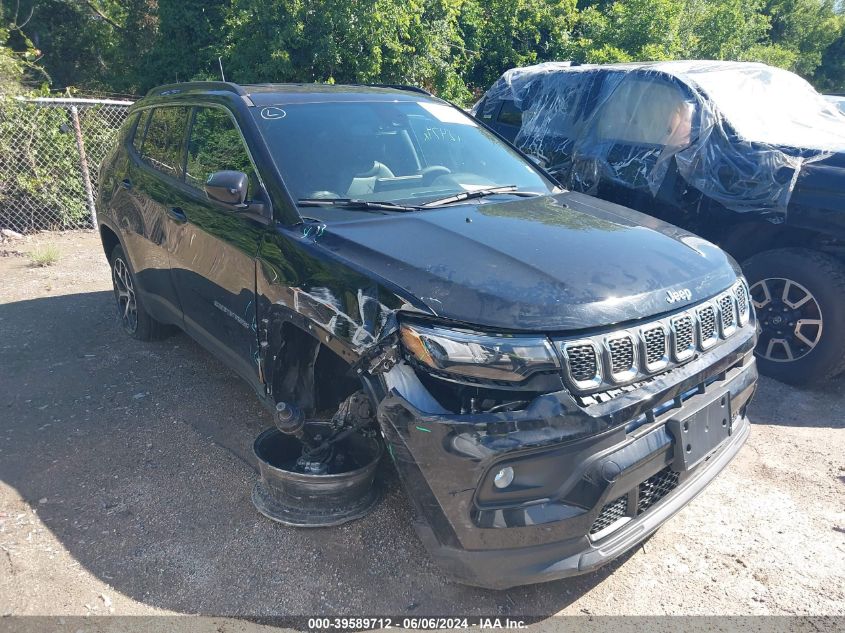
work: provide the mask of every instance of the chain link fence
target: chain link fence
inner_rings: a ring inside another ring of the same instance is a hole
[[[0,227],[26,234],[44,230],[62,230],[95,227],[94,204],[97,195],[99,164],[114,145],[118,130],[126,118],[130,101],[42,98],[38,99],[0,99]]]

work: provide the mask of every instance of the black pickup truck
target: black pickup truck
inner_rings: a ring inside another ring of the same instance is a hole
[[[368,86],[244,85],[210,82],[171,85],[156,89],[133,106],[116,147],[103,164],[97,204],[102,243],[111,266],[120,321],[126,333],[144,341],[180,327],[244,378],[270,410],[289,402],[314,420],[329,416],[352,397],[370,399],[369,436],[384,442],[412,502],[414,524],[433,556],[462,581],[488,587],[505,587],[569,576],[597,568],[642,541],[697,494],[732,459],[750,433],[746,410],[756,386],[755,317],[747,286],[736,263],[719,248],[687,232],[640,213],[579,193],[562,191],[527,157],[455,107],[418,89]]]
[[[827,380],[845,370],[845,243],[845,115],[796,74],[755,62],[680,61],[601,65],[581,65],[553,62],[506,71],[472,110],[480,120],[541,162],[563,186],[619,203],[683,227],[718,244],[743,264],[759,319],[760,332],[757,354],[760,371],[781,380],[798,384]]]

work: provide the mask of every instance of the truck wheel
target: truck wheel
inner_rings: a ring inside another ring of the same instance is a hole
[[[828,255],[804,248],[786,248],[759,253],[745,262],[742,269],[748,280],[757,317],[759,339],[755,352],[761,372],[784,382],[795,384],[805,384],[830,378],[845,370],[845,329],[841,325],[845,320],[845,264]]]
[[[112,251],[110,260],[114,292],[117,303],[117,313],[122,329],[132,337],[142,341],[149,341],[164,337],[169,333],[169,328],[151,317],[145,309],[136,291],[137,286],[134,276],[122,247],[118,245]]]

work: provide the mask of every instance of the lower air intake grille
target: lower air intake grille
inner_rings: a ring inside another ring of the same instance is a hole
[[[638,484],[638,502],[635,512],[629,512],[628,499],[628,493],[604,505],[589,531],[591,537],[598,535],[598,541],[608,535],[600,533],[605,530],[621,518],[638,516],[656,504],[668,494],[677,487],[679,475],[667,467]],[[613,533],[625,523],[621,522],[608,533]]]
[[[578,345],[576,346],[568,347],[566,351],[569,361],[569,367],[573,379],[577,381],[589,381],[595,379],[597,373],[597,359],[595,351],[592,345]]]
[[[667,467],[650,477],[639,485],[639,498],[637,514],[644,512],[649,508],[658,502],[676,487],[678,483],[678,474]]]
[[[627,514],[627,494],[605,505],[596,519],[591,528],[589,534],[593,535],[603,530]]]
[[[623,337],[609,341],[608,346],[610,351],[612,371],[615,375],[631,370],[634,365],[634,351],[633,342],[630,337]]]

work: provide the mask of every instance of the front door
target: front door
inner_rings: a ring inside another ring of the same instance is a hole
[[[180,226],[171,245],[170,257],[172,274],[184,315],[184,327],[191,335],[213,351],[255,387],[259,389],[258,349],[255,296],[255,261],[265,225],[256,219],[240,213],[235,207],[210,200],[203,189],[209,174],[224,170],[242,171],[250,177],[250,198],[258,195],[259,186],[252,163],[235,122],[227,110],[221,107],[195,107],[192,113],[188,136],[185,184],[175,210],[180,217]]]

